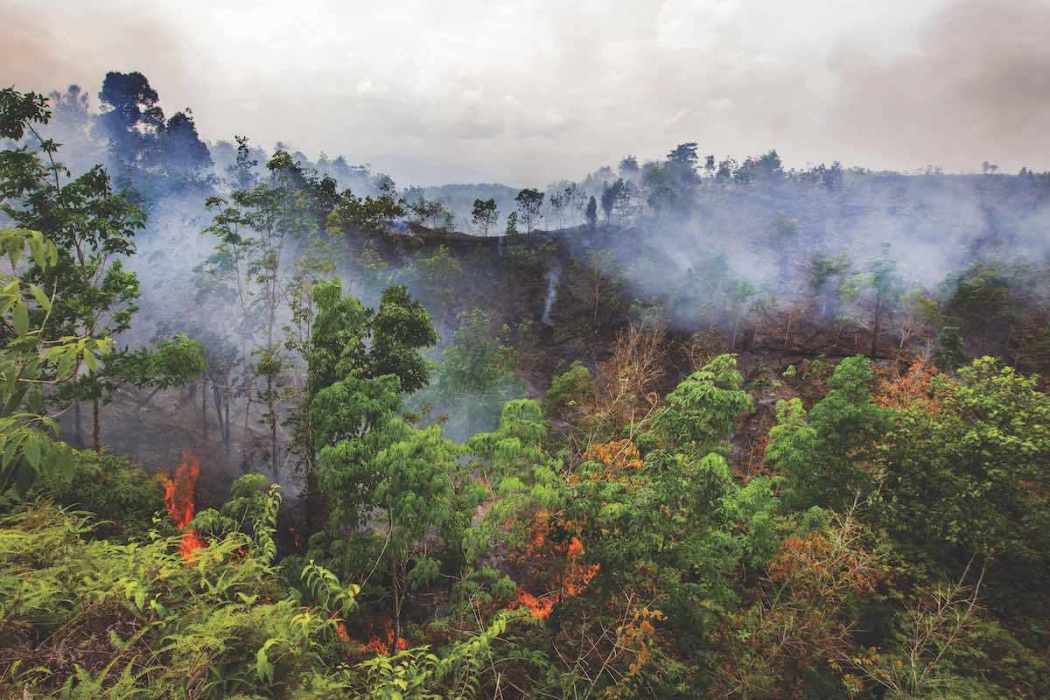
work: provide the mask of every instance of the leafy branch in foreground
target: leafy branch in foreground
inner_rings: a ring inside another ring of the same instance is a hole
[[[16,273],[0,272],[0,369],[0,495],[14,487],[23,492],[43,468],[59,468],[68,462],[68,449],[53,440],[58,428],[54,418],[47,413],[44,392],[75,381],[77,369],[81,362],[89,371],[97,367],[99,357],[109,352],[111,345],[109,339],[69,336],[49,340],[46,333],[53,306],[54,293],[48,295],[40,286],[28,282]],[[0,230],[0,247],[11,269],[17,271],[28,254],[40,269],[46,269],[55,264],[58,254],[55,245],[40,232],[17,228]]]

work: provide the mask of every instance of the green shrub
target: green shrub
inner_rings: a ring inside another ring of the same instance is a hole
[[[163,488],[158,478],[126,458],[106,453],[84,450],[75,452],[69,470],[45,472],[35,486],[37,492],[70,509],[91,512],[97,520],[91,532],[93,537],[122,539],[143,535],[151,528],[154,515],[164,509]]]

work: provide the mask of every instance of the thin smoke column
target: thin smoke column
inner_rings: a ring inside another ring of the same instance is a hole
[[[557,296],[557,290],[560,279],[561,271],[560,265],[556,265],[549,270],[547,274],[547,292],[542,319],[542,323],[548,326],[552,326],[551,313],[552,308]]]

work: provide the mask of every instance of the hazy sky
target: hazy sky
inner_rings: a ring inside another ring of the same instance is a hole
[[[521,0],[249,1],[0,0],[0,83],[41,91],[79,82],[95,96],[106,70],[142,71],[158,91],[167,113],[192,106],[204,138],[215,140],[241,133],[268,147],[280,139],[310,154],[341,153],[389,173],[401,184],[476,181],[540,185],[562,177],[574,178],[630,152],[643,159],[659,156],[681,141],[698,140],[703,152],[740,158],[776,147],[789,166],[823,161],[909,169],[935,163],[951,170],[974,170],[986,159],[1012,171],[1022,166],[1050,169],[1050,0]]]

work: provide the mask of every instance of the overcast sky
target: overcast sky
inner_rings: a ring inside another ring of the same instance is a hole
[[[930,164],[970,171],[987,159],[1012,172],[1021,166],[1050,169],[1050,0],[500,0],[268,1],[179,0],[0,0],[0,83],[41,91],[79,82],[95,96],[106,70],[141,71],[149,78],[168,114],[190,105],[204,137],[213,140],[244,134],[267,148],[280,139],[314,156],[321,150],[371,164],[404,184],[487,181],[537,186],[562,177],[576,178],[629,152],[642,159],[660,156],[680,141],[699,141],[702,152],[740,158],[776,147],[791,167],[838,159],[849,165],[910,169]]]

